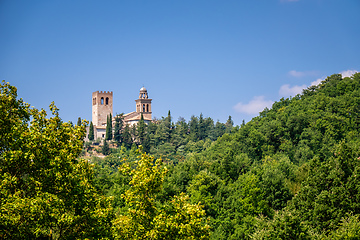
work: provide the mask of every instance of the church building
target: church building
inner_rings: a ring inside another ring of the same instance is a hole
[[[97,91],[92,93],[92,122],[94,126],[94,135],[95,139],[99,138],[104,140],[106,132],[107,117],[110,113],[113,117],[113,93],[112,91]],[[146,124],[152,121],[151,102],[153,100],[148,98],[148,93],[146,88],[142,87],[139,94],[139,98],[135,100],[136,106],[136,111],[124,114],[124,123],[130,125],[136,124],[141,120],[141,113]],[[114,124],[115,118],[114,116],[112,120]]]
[[[142,113],[145,124],[146,123],[148,123],[152,121],[151,103],[152,99],[149,99],[148,96],[147,90],[144,86],[140,90],[139,97],[136,101],[135,99],[136,105],[136,111],[130,113],[124,114],[124,123],[130,125],[137,124],[138,121],[140,121],[141,115]]]

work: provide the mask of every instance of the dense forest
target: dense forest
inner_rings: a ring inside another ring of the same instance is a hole
[[[360,72],[344,78],[339,74],[332,75],[317,85],[303,90],[302,94],[286,99],[281,99],[247,123],[234,127],[231,117],[224,123],[200,116],[193,116],[188,122],[181,118],[174,124],[169,110],[168,116],[146,125],[142,119],[135,127],[122,126],[121,115],[115,116],[115,123],[107,132],[106,140],[100,145],[89,133],[90,142],[83,143],[86,121],[80,121],[75,126],[62,122],[54,105],[49,106],[54,116],[47,119],[45,111],[33,109],[17,97],[15,88],[3,82],[1,91],[0,186],[0,238],[39,238],[66,239],[80,238],[129,239],[360,239]],[[107,157],[98,157],[96,152],[103,153]]]

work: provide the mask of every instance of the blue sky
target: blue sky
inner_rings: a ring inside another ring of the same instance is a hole
[[[78,117],[91,120],[91,95],[93,91],[114,91],[114,113],[135,111],[135,100],[142,85],[148,89],[149,97],[153,99],[153,116],[159,118],[171,110],[174,122],[181,116],[188,120],[193,115],[202,115],[225,122],[230,114],[236,124],[249,120],[265,107],[284,97],[294,96],[303,89],[334,73],[350,74],[360,70],[360,0],[301,0],[215,1],[211,0],[181,1],[136,1],[42,0],[32,1],[0,0],[0,77],[18,88],[19,96],[36,108],[47,109],[52,100],[60,109],[60,115],[64,121],[76,122]]]

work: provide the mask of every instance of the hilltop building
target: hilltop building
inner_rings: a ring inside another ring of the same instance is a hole
[[[104,138],[106,129],[107,117],[110,113],[113,114],[113,92],[101,91],[97,91],[92,93],[92,120],[94,127],[94,133],[95,139],[100,138]]]
[[[94,133],[95,139],[99,138],[101,139],[105,138],[106,131],[107,117],[110,113],[113,116],[113,91],[97,91],[92,93],[92,120],[94,127]],[[145,123],[152,122],[152,118],[151,105],[152,99],[148,99],[148,93],[146,88],[142,87],[139,94],[139,98],[135,100],[136,104],[136,111],[124,114],[124,123],[130,125],[137,124],[140,120],[142,113]],[[113,117],[112,121],[114,124],[115,118]]]
[[[124,120],[125,124],[131,125],[135,124],[140,120],[141,116],[142,113],[145,123],[148,123],[152,121],[152,117],[151,106],[152,99],[149,99],[148,96],[147,89],[143,86],[140,90],[139,97],[136,101],[135,99],[136,105],[136,111],[130,113],[124,114]]]

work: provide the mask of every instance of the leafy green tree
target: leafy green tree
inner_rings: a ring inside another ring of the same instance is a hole
[[[269,210],[264,199],[264,195],[261,190],[260,179],[255,175],[251,173],[247,173],[240,176],[236,182],[229,184],[228,188],[229,190],[229,197],[224,200],[222,207],[222,218],[227,218],[231,220],[233,226],[229,233],[229,239],[246,239],[250,233],[254,232],[255,226],[255,219],[254,218],[260,214],[266,214]]]
[[[280,210],[285,207],[288,201],[292,199],[292,195],[289,188],[286,183],[291,181],[294,174],[294,165],[285,156],[281,156],[280,159],[276,159],[276,157],[271,158],[266,156],[261,167],[261,168],[257,174],[260,179],[260,185],[263,191],[264,199],[269,207],[274,210]]]
[[[190,204],[187,195],[175,196],[172,200],[162,205],[157,204],[157,194],[160,192],[167,169],[162,166],[161,160],[156,160],[155,163],[153,158],[143,153],[134,170],[129,164],[125,163],[119,168],[122,173],[131,177],[130,184],[131,187],[122,195],[125,198],[127,211],[117,217],[113,223],[113,231],[116,239],[209,239],[209,227],[206,220],[204,211],[199,204]]]
[[[92,167],[87,161],[77,158],[81,152],[85,133],[86,122],[82,121],[80,126],[73,126],[69,123],[62,122],[54,102],[49,106],[53,116],[48,119],[45,111],[32,108],[21,99],[17,100],[17,92],[16,88],[3,81],[0,90],[0,218],[0,239],[63,239],[110,238],[111,220],[113,216],[109,199],[99,195],[93,185],[93,174]]]
[[[195,203],[199,202],[203,203],[207,212],[211,216],[216,216],[216,205],[214,196],[216,195],[218,188],[222,183],[220,179],[215,175],[206,170],[202,170],[193,178],[189,185],[188,190],[191,196],[191,200]]]
[[[254,233],[250,234],[250,239],[259,240],[288,239],[297,239],[301,240],[320,239],[325,239],[323,238],[318,238],[314,236],[313,239],[309,227],[306,223],[301,220],[301,217],[294,212],[288,211],[286,208],[286,210],[275,213],[273,219],[268,219],[263,216],[257,217],[256,225],[256,229]]]
[[[358,186],[360,166],[360,159],[357,152],[350,146],[346,143],[342,142],[337,149],[332,157],[326,161],[322,162],[315,160],[311,163],[311,172],[302,187],[300,191],[294,198],[291,206],[298,211],[303,220],[308,222],[314,229],[325,232],[334,231],[340,223],[342,218],[348,214],[360,214],[360,204],[357,199],[360,199],[360,190]]]
[[[332,231],[327,237],[326,239],[331,240],[336,240],[351,239],[353,240],[360,239],[360,224],[359,215],[351,215],[351,216],[343,218],[340,224],[340,226],[336,231]]]
[[[91,142],[92,141],[94,140],[94,127],[92,122],[91,120],[90,124],[88,138]]]

